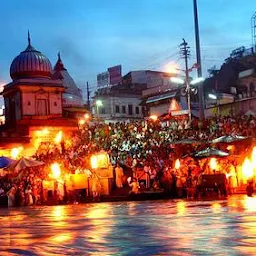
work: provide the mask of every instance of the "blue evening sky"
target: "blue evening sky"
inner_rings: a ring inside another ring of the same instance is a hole
[[[0,0],[0,19],[1,23],[0,30],[0,82],[10,82],[9,67],[14,57],[27,47],[27,29],[31,32],[32,45],[46,55],[54,66],[57,56],[57,52],[60,51],[65,65],[69,72],[82,89],[87,80],[92,88],[96,85],[96,75],[111,66],[122,64],[123,70],[123,75],[131,70],[149,69],[162,71],[168,62],[177,62],[183,69],[183,60],[179,60],[178,47],[184,37],[191,45],[191,53],[190,66],[195,62],[195,48],[193,14],[193,0],[188,0],[41,0]],[[216,64],[217,68],[234,48],[241,46],[251,47],[251,18],[256,10],[256,0],[198,0],[199,23],[201,44],[202,66],[204,74],[207,75],[207,69]]]

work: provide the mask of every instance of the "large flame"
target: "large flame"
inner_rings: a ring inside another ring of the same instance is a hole
[[[217,158],[212,158],[211,157],[210,162],[209,164],[211,169],[213,170],[217,170],[218,168],[218,163],[216,159]]]
[[[98,167],[98,160],[96,155],[92,155],[90,159],[92,169],[97,169]]]
[[[180,167],[180,160],[178,159],[176,159],[175,164],[175,169],[179,169]]]
[[[58,179],[60,177],[61,173],[60,165],[57,163],[53,163],[51,166],[52,176],[54,179]]]
[[[255,171],[256,169],[256,147],[253,147],[252,155],[251,156],[251,161],[252,167]]]
[[[253,172],[253,166],[251,162],[248,158],[246,158],[243,163],[242,166],[242,173],[245,178],[248,179],[252,177],[254,173]]]
[[[55,143],[57,144],[61,142],[62,140],[62,131],[59,131],[56,136],[55,139]]]
[[[11,158],[14,159],[18,159],[20,156],[20,154],[23,149],[23,147],[16,147],[18,148],[12,148],[11,151],[10,155],[11,153]]]

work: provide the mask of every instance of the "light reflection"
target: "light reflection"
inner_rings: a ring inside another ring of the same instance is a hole
[[[216,203],[213,203],[211,207],[214,213],[220,213],[221,211],[221,205],[219,203],[215,202]]]
[[[88,213],[87,211],[85,218],[86,216],[87,220],[92,227],[88,230],[84,231],[86,232],[86,236],[91,239],[90,240],[91,242],[96,243],[100,242],[102,243],[106,243],[106,240],[111,233],[112,233],[112,229],[114,218],[108,217],[109,215],[108,209],[106,205],[104,204],[98,204],[93,207],[88,209]]]
[[[245,197],[244,201],[243,199],[244,205],[244,207],[249,211],[251,211],[256,212],[256,197]]]
[[[63,233],[65,234],[60,234],[50,238],[51,240],[52,241],[58,243],[68,242],[69,241],[73,239],[72,235],[70,234],[72,233]]]
[[[177,206],[177,215],[179,215],[180,216],[185,214],[187,210],[186,206],[186,202],[182,201],[178,202],[177,202],[176,208]]]
[[[51,215],[53,217],[53,221],[49,222],[55,227],[62,227],[66,225],[66,220],[68,216],[66,214],[66,207],[64,206],[54,206],[52,210]]]
[[[133,216],[136,215],[136,210],[135,212],[136,207],[136,203],[133,202],[129,202],[128,207],[128,214],[129,216]]]

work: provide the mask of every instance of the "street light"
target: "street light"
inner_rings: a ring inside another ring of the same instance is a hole
[[[190,85],[194,85],[202,82],[206,79],[202,77],[197,77],[199,78],[193,79],[190,83]]]
[[[99,115],[99,107],[102,107],[103,105],[103,104],[102,100],[96,100],[96,103],[97,115]]]
[[[216,100],[217,110],[217,115],[220,116],[220,108],[219,99],[218,95],[210,93],[209,92],[208,97],[211,99]]]
[[[208,97],[211,99],[217,100],[217,96],[213,94],[208,94]]]
[[[171,76],[170,81],[175,83],[178,84],[184,84],[184,80],[180,78],[176,77],[172,77]]]
[[[185,87],[187,95],[188,114],[189,116],[189,123],[191,123],[191,94],[190,96],[191,91],[195,93],[193,94],[197,94],[197,89],[194,87],[190,87],[190,85],[195,85],[204,81],[206,79],[202,77],[201,77],[194,79],[193,80],[189,82],[187,76],[185,81],[179,78],[175,77],[171,77],[170,80],[171,81],[178,84],[185,84]]]

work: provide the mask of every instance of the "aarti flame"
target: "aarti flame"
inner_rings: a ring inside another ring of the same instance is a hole
[[[218,163],[216,158],[211,158],[210,161],[209,165],[210,165],[211,170],[217,170],[218,168]]]
[[[16,147],[18,148],[12,148],[11,151],[10,155],[11,153],[11,158],[14,159],[18,159],[20,155],[21,151],[22,153],[23,147]]]
[[[242,166],[242,170],[243,176],[247,179],[251,178],[254,174],[253,170],[253,166],[250,160],[248,159],[250,158],[246,158],[243,163]]]
[[[177,171],[180,167],[180,160],[178,159],[176,159],[175,164],[175,169],[177,169]]]
[[[60,165],[57,163],[53,163],[51,166],[52,176],[54,179],[58,179],[60,177],[61,173]]]
[[[58,144],[62,141],[62,134],[63,136],[62,131],[59,131],[56,136],[55,139],[55,143]]]
[[[96,155],[92,155],[90,159],[92,169],[97,169],[98,167],[98,160]]]

